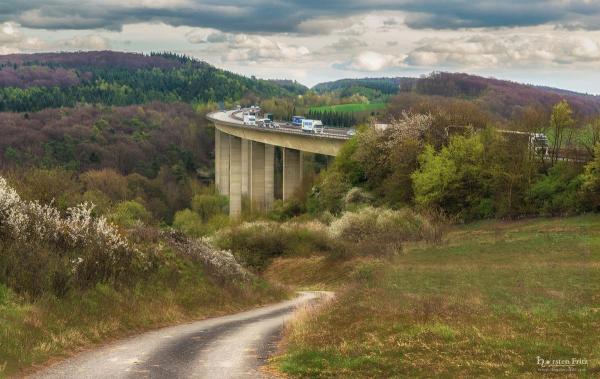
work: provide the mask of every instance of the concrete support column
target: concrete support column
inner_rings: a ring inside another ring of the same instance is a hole
[[[265,144],[253,141],[249,141],[250,145],[250,200],[252,209],[263,210],[265,205]]]
[[[214,154],[215,162],[215,180],[214,178],[215,187],[218,193],[220,193],[221,189],[220,180],[220,153],[221,155],[220,148],[220,133],[221,133],[216,127],[215,130],[215,156]]]
[[[219,189],[221,194],[227,196],[229,195],[230,164],[230,135],[220,132],[219,143],[220,156],[219,161]]]
[[[302,179],[302,152],[298,150],[285,148],[283,150],[283,202],[291,199],[300,186]]]
[[[275,196],[274,193],[274,179],[275,175],[274,171],[275,159],[275,149],[273,145],[265,144],[265,167],[264,171],[265,179],[265,210],[271,210],[273,206]]]
[[[249,176],[250,146],[250,141],[246,140],[247,139],[242,139],[241,144],[242,171],[241,186],[242,184],[242,195],[246,197],[249,193]]]
[[[229,209],[230,217],[235,218],[240,216],[242,212],[242,139],[238,137],[230,136],[229,141],[229,154],[230,156],[229,161],[230,167],[229,174],[230,172],[229,187]]]

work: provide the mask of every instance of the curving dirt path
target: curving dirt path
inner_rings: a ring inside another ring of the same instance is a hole
[[[100,349],[84,353],[50,367],[31,376],[35,378],[195,378],[262,378],[268,377],[259,370],[274,350],[279,338],[285,321],[292,317],[295,309],[303,305],[315,302],[329,294],[325,292],[301,292],[298,297],[292,300],[240,313],[157,330],[114,343]]]

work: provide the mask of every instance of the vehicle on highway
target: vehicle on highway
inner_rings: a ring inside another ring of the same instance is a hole
[[[256,116],[252,114],[246,113],[244,113],[243,120],[244,125],[249,125],[253,126],[256,125]]]
[[[259,127],[272,128],[273,128],[273,122],[271,119],[267,118],[263,118],[258,120],[257,119],[257,124]]]
[[[534,133],[530,135],[530,145],[533,150],[539,155],[546,156],[549,154],[549,141],[546,135],[542,133]]]
[[[302,131],[305,132],[314,133],[318,133],[322,134],[324,132],[324,128],[323,123],[319,120],[303,119],[302,122]]]
[[[305,118],[302,116],[293,116],[292,119],[292,125],[300,127],[302,126],[302,122]]]
[[[357,134],[356,133],[355,129],[350,129],[345,133],[349,136],[353,136]]]

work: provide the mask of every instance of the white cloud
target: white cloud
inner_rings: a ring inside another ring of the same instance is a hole
[[[19,53],[25,51],[30,51],[39,49],[45,46],[43,42],[36,38],[27,37],[23,34],[19,25],[11,22],[6,22],[4,23],[0,23],[0,54],[10,54]]]
[[[353,37],[342,37],[337,41],[325,47],[327,50],[338,51],[345,51],[354,50],[359,48],[363,48],[367,46],[367,43],[357,38]]]
[[[349,70],[373,72],[386,70],[391,68],[402,67],[402,58],[393,55],[380,53],[372,51],[366,51],[359,54],[349,61],[335,67],[339,68]]]
[[[64,49],[85,50],[105,50],[110,49],[111,44],[108,39],[99,35],[91,34],[92,35],[80,36],[76,36],[72,38],[59,41],[55,44],[58,48]]]
[[[228,41],[229,35],[220,31],[202,31],[196,32],[188,33],[187,38],[188,42],[195,44],[210,43],[222,43]]]
[[[307,47],[290,44],[278,41],[262,36],[242,34],[234,34],[217,31],[215,32],[201,32],[188,34],[187,38],[190,43],[201,44],[206,44],[207,46],[204,51],[215,54],[221,54],[221,62],[244,62],[251,63],[275,61],[291,61],[300,59],[309,55],[310,51]]]
[[[310,54],[309,48],[302,46],[290,45],[280,42],[274,41],[268,38],[260,36],[255,36],[243,34],[229,35],[226,53],[223,55],[222,60],[226,62],[238,61],[259,62],[281,60],[297,60]]]
[[[600,42],[587,36],[577,35],[536,34],[520,35],[515,34],[507,35],[499,35],[488,34],[484,35],[465,36],[451,39],[437,38],[430,38],[420,41],[417,48],[409,52],[405,62],[410,65],[428,67],[536,67],[554,65],[600,63]]]

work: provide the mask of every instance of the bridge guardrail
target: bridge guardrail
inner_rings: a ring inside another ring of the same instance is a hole
[[[307,133],[300,130],[288,128],[287,127],[281,128],[268,128],[250,125],[243,124],[243,118],[238,115],[244,111],[240,110],[238,111],[233,111],[228,117],[234,120],[219,120],[221,121],[228,122],[237,126],[257,130],[278,133],[282,133],[302,135],[307,136],[321,138],[327,138],[343,140],[347,140],[352,137],[345,134],[333,133],[329,132],[317,133]],[[227,114],[227,111],[220,111],[206,115],[210,119],[212,114],[219,113]]]

